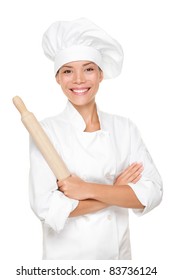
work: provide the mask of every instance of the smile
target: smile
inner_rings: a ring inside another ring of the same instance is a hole
[[[90,89],[91,88],[83,88],[79,89],[73,88],[75,89],[71,89],[72,93],[76,95],[81,96],[87,94]]]

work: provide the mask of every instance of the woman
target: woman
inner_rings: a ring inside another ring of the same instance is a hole
[[[84,18],[70,22],[66,21],[56,22],[50,26],[43,36],[43,48],[46,55],[53,60],[56,80],[68,100],[65,110],[57,116],[43,120],[42,125],[65,162],[72,175],[64,181],[57,181],[31,139],[30,152],[31,157],[30,180],[30,195],[32,208],[42,222],[43,228],[43,259],[131,259],[131,253],[129,231],[128,209],[131,208],[138,215],[143,215],[158,205],[162,197],[162,185],[160,177],[146,148],[142,141],[138,131],[134,124],[126,118],[101,112],[97,107],[95,99],[101,81],[105,78],[113,78],[120,74],[123,60],[123,54],[121,46],[113,39],[96,25]]]

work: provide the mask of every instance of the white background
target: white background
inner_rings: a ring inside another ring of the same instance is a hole
[[[55,81],[53,71],[53,64],[44,56],[41,45],[42,35],[51,23],[57,20],[68,20],[83,17],[87,17],[99,25],[119,41],[123,47],[125,56],[122,74],[117,79],[102,82],[97,99],[100,108],[105,111],[128,117],[136,123],[162,177],[164,184],[164,198],[160,206],[145,216],[138,218],[131,213],[130,220],[133,260],[129,265],[148,265],[157,266],[160,272],[159,279],[170,275],[173,245],[172,214],[172,167],[173,149],[172,122],[173,116],[172,109],[173,77],[172,79],[173,59],[173,14],[172,1],[164,0],[109,0],[105,1],[91,0],[84,1],[80,0],[32,0],[28,1],[20,0],[8,0],[0,2],[0,131],[0,168],[1,180],[0,203],[1,225],[0,236],[1,264],[2,268],[0,273],[5,280],[10,276],[15,280],[15,270],[22,265],[46,265],[46,262],[40,261],[42,256],[42,234],[40,222],[35,216],[30,208],[28,196],[28,174],[29,166],[28,143],[28,134],[21,123],[19,114],[12,104],[12,97],[19,94],[26,103],[28,108],[33,111],[39,120],[61,112],[66,104],[66,100]],[[147,279],[157,279],[148,275]]]

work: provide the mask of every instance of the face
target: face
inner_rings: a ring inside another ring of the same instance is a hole
[[[56,77],[56,79],[58,83],[61,87],[63,92],[71,102],[75,105],[79,106],[86,105],[92,102],[95,102],[95,97],[99,87],[99,85],[103,78],[103,73],[95,63],[88,61],[74,61],[76,62],[71,62],[66,64],[61,67]]]

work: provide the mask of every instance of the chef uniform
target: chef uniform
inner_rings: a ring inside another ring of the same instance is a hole
[[[41,124],[72,174],[75,174],[86,182],[112,185],[118,175],[133,162],[142,162],[144,167],[141,179],[135,184],[129,183],[139,200],[146,208],[138,209],[132,210],[138,215],[142,215],[150,211],[160,203],[162,196],[162,182],[159,174],[141,138],[137,128],[129,119],[103,112],[97,109],[101,129],[93,132],[85,132],[85,123],[82,117],[68,100],[65,110],[59,115],[42,120]],[[98,260],[105,259],[110,260],[131,259],[131,249],[130,245],[128,209],[115,206],[111,206],[93,213],[69,218],[70,213],[78,206],[79,201],[67,197],[57,189],[56,179],[39,151],[30,138],[30,197],[31,207],[42,223],[43,231],[43,259],[58,259],[62,260],[73,259],[89,259]],[[106,78],[111,78],[117,76],[121,70],[123,56],[121,46],[98,27],[86,19],[81,19],[71,22],[56,22],[47,30],[43,37],[43,47],[45,54],[55,62],[55,74],[62,65],[68,62],[76,60],[87,60],[95,62],[103,71]],[[67,45],[71,39],[71,46]],[[95,48],[100,45],[102,49]],[[74,47],[74,37],[76,38]],[[80,42],[82,45],[80,50]]]

